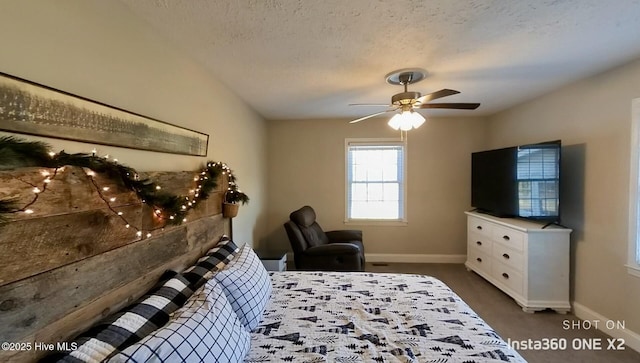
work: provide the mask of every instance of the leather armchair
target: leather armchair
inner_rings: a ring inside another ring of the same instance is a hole
[[[363,271],[365,259],[362,238],[362,230],[341,230],[324,232],[316,220],[315,211],[309,206],[304,206],[290,214],[290,220],[284,224],[285,229],[294,252],[294,259],[296,270],[350,271]]]

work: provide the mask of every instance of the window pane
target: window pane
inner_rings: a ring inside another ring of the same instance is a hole
[[[351,191],[352,189],[352,200],[357,201],[366,201],[367,199],[367,185],[363,183],[355,183],[357,184],[352,184]]]
[[[353,168],[353,180],[356,181],[366,181],[367,179],[367,170],[366,166],[362,165],[354,165]]]
[[[383,173],[383,166],[382,164],[370,163],[368,166],[368,173],[367,180],[370,181],[380,181],[384,178],[382,177]]]
[[[387,181],[398,181],[398,170],[397,163],[393,162],[395,163],[385,164],[383,166],[383,178],[380,180]]]
[[[389,201],[398,202],[399,200],[399,185],[396,183],[385,183],[383,187],[383,198],[385,201]]]
[[[380,183],[369,183],[368,186],[367,196],[367,200],[372,201],[382,201],[383,199],[383,185]]]

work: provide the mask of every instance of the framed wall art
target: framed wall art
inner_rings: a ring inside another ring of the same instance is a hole
[[[206,156],[207,152],[209,135],[141,115],[85,98],[2,73],[0,73],[0,130],[90,143],[169,153],[200,156]]]

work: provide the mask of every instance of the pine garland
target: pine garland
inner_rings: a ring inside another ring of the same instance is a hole
[[[102,174],[111,180],[134,192],[141,201],[153,208],[157,217],[172,225],[181,224],[185,219],[188,212],[210,196],[211,191],[217,187],[217,180],[220,175],[227,174],[229,184],[225,196],[225,201],[230,203],[241,202],[245,205],[249,200],[248,196],[238,189],[235,176],[225,163],[208,161],[199,171],[195,180],[198,185],[193,196],[182,196],[163,191],[159,185],[148,178],[140,179],[139,175],[134,169],[106,157],[100,157],[93,154],[81,153],[69,154],[63,151],[56,153],[52,152],[50,146],[45,143],[25,141],[14,137],[0,137],[0,170],[8,170],[26,166],[37,166],[55,169],[54,174],[61,168],[67,165],[87,168],[92,171],[87,175],[92,176],[94,172]],[[34,198],[27,206],[19,207],[14,199],[0,199],[0,221],[6,221],[11,213],[28,212],[27,207],[36,202],[38,195],[37,191]],[[114,213],[118,213],[109,205],[108,200],[103,196],[95,180],[91,178],[100,196]],[[47,187],[45,183],[42,192]],[[120,218],[126,221],[118,212]]]

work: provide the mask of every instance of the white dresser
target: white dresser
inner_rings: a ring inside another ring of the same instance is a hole
[[[559,313],[568,313],[571,309],[569,298],[570,252],[570,229],[551,226],[543,229],[544,224],[524,220],[507,218],[498,218],[474,212],[465,212],[467,216],[467,260],[465,264],[468,270],[474,271],[513,298],[525,312],[533,312],[550,308]]]

